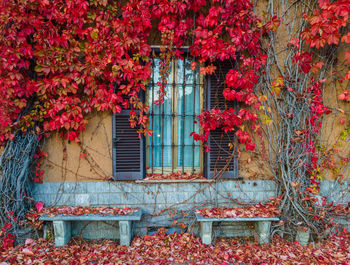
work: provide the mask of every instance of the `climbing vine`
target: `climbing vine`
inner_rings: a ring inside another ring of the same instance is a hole
[[[285,33],[284,37],[288,43],[287,49],[278,47],[278,40],[276,34],[270,32],[265,40],[267,49],[268,59],[265,70],[266,74],[261,79],[259,85],[262,101],[260,117],[264,133],[264,139],[268,139],[267,144],[261,143],[261,150],[265,155],[271,173],[279,184],[280,193],[284,195],[281,204],[281,209],[291,227],[306,227],[312,230],[320,237],[328,235],[332,220],[330,212],[326,210],[327,198],[320,198],[319,194],[321,181],[326,179],[328,169],[338,169],[337,177],[340,184],[343,179],[343,175],[339,173],[342,168],[346,171],[348,161],[346,147],[343,156],[338,156],[343,141],[346,146],[344,137],[331,146],[325,139],[323,133],[325,120],[331,115],[333,120],[338,120],[339,113],[346,113],[338,106],[326,105],[324,97],[338,97],[329,93],[331,87],[335,87],[337,82],[346,81],[346,68],[335,71],[339,52],[347,49],[348,39],[348,24],[349,1],[335,1],[331,3],[327,1],[306,1],[302,3],[291,3],[283,1],[279,7],[273,10],[283,15]],[[340,100],[344,100],[347,90],[343,90],[338,96]],[[342,117],[339,124],[344,125],[346,118]],[[270,0],[269,7],[274,6]],[[335,166],[338,160],[343,161]],[[302,14],[296,16],[290,14]]]

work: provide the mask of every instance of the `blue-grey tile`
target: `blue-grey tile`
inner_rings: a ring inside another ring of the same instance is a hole
[[[102,205],[107,205],[111,204],[110,201],[110,193],[98,193],[97,196],[97,200],[98,204],[104,206]]]
[[[74,194],[67,194],[63,193],[65,194],[58,194],[54,195],[54,198],[53,203],[60,206],[64,205],[67,206],[76,206],[75,199],[75,198]]]
[[[106,193],[110,191],[110,183],[108,182],[86,182],[87,190],[88,193]]]
[[[87,183],[85,182],[65,182],[63,188],[63,192],[66,193],[86,193],[87,191]]]
[[[90,196],[94,194],[89,194],[85,193],[83,194],[75,194],[75,201],[76,205],[83,206],[90,206]]]
[[[54,205],[53,204],[53,195],[51,194],[48,194],[44,195],[36,195],[33,197],[35,201],[39,201],[43,202],[45,207],[50,206]]]
[[[61,186],[62,188],[63,183],[57,182],[45,182],[47,183],[37,184],[37,189],[39,194],[53,194],[57,193],[60,188]]]

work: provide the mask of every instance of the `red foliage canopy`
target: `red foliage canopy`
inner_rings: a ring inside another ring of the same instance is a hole
[[[132,127],[139,125],[139,132],[149,136],[147,112],[149,108],[139,98],[140,91],[145,90],[152,70],[149,60],[151,48],[148,42],[151,30],[156,26],[164,46],[161,50],[161,74],[166,75],[170,57],[181,58],[182,53],[179,47],[190,44],[190,54],[200,63],[205,63],[201,70],[201,74],[212,74],[215,70],[213,62],[231,59],[239,62],[227,73],[223,95],[228,100],[236,100],[241,103],[238,111],[231,108],[207,110],[200,115],[199,119],[204,134],[192,134],[196,140],[206,141],[210,131],[220,128],[226,131],[234,130],[240,143],[245,145],[247,150],[255,150],[249,131],[259,134],[259,127],[254,109],[260,106],[258,97],[254,90],[267,58],[262,51],[260,40],[263,34],[270,31],[275,32],[282,21],[275,16],[264,25],[254,13],[250,0],[175,0],[128,0],[122,5],[120,1],[104,0],[87,1],[31,0],[22,1],[20,5],[15,0],[0,0],[0,83],[0,143],[13,138],[15,131],[33,129],[39,134],[46,134],[57,131],[67,139],[76,141],[87,123],[86,115],[94,111],[112,111],[116,114],[123,109],[130,109],[130,122]],[[302,39],[312,47],[319,48],[324,46],[350,42],[349,33],[341,34],[341,29],[347,25],[349,14],[349,0],[328,1],[320,0],[318,9],[304,18],[311,24],[302,32]],[[315,92],[312,109],[314,116],[310,121],[317,131],[320,126],[319,117],[328,110],[322,104],[319,81],[315,80],[309,89]],[[311,70],[315,72],[323,66],[322,62],[313,63],[311,52],[297,51],[293,61],[300,66],[300,71],[306,74]],[[301,40],[293,38],[290,44],[299,50]],[[166,93],[165,84],[159,83],[160,96]],[[342,100],[349,100],[347,90],[338,97]],[[275,87],[277,95],[281,89],[278,83]],[[344,79],[350,78],[348,73]]]
[[[73,2],[53,0],[22,1],[20,5],[15,1],[1,0],[0,5],[0,78],[0,142],[11,139],[16,131],[34,128],[38,134],[59,131],[66,139],[78,141],[79,133],[84,130],[87,122],[86,115],[94,111],[107,111],[120,112],[122,108],[129,109],[131,126],[140,125],[139,133],[149,134],[147,113],[148,107],[139,100],[139,92],[146,89],[147,81],[150,77],[151,67],[148,59],[151,49],[147,41],[153,25],[157,24],[159,30],[162,34],[162,43],[168,47],[161,52],[181,59],[180,47],[190,42],[190,53],[201,63],[206,62],[208,66],[202,68],[202,73],[211,73],[214,69],[209,63],[219,60],[233,59],[242,61],[227,74],[224,96],[229,100],[237,100],[249,106],[258,106],[254,88],[259,76],[258,72],[266,60],[259,41],[264,28],[253,12],[252,5],[248,0],[233,1],[201,0],[190,1],[182,0],[173,1],[163,0],[129,0],[123,5],[118,1],[99,0],[95,1],[78,0]],[[237,116],[233,109],[221,110],[208,110],[201,115],[200,121],[205,133],[196,138],[205,141],[210,130],[219,127],[231,131],[234,124],[240,126],[237,132],[238,139],[250,150],[255,148],[241,123],[245,120],[250,121],[253,129],[258,129],[254,122],[257,116],[242,108]],[[269,30],[276,30],[276,17],[273,22],[269,22],[265,27]],[[169,57],[160,55],[165,60]],[[160,91],[165,88],[161,84]]]

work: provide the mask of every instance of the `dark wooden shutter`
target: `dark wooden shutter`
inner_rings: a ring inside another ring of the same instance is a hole
[[[113,171],[114,179],[119,180],[131,180],[142,179],[144,178],[145,170],[144,137],[139,138],[136,127],[131,129],[129,119],[129,110],[123,110],[121,113],[113,115]]]
[[[230,149],[229,143],[236,144],[236,138],[234,132],[235,131],[226,133],[220,129],[211,132],[208,141],[211,150],[206,155],[206,173],[209,178],[216,178],[222,175],[222,178],[238,178],[238,170],[237,155],[233,157],[225,171],[224,170],[227,163],[232,155],[234,148]],[[222,111],[226,108],[237,108],[237,103],[233,101],[226,101],[222,94],[225,87],[225,77],[229,70],[234,67],[232,61],[216,62],[215,64],[217,68],[213,75],[207,76],[206,83],[206,105],[207,109],[220,108]]]

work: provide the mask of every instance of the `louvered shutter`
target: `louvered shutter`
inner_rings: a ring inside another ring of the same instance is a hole
[[[225,170],[225,168],[232,155],[233,149],[230,150],[229,143],[236,144],[236,138],[234,132],[229,132],[225,133],[222,129],[218,129],[211,132],[208,141],[211,150],[206,155],[206,173],[209,178],[216,178],[222,175],[222,178],[238,178],[238,169],[237,156],[235,155],[231,160]],[[217,68],[214,74],[207,76],[206,83],[206,105],[207,109],[219,108],[223,110],[226,108],[232,108],[236,109],[237,103],[233,101],[226,101],[222,94],[225,87],[225,77],[229,70],[233,68],[233,63],[230,61],[225,61],[223,62],[219,62],[215,64]]]
[[[131,180],[142,179],[144,178],[145,170],[144,137],[139,138],[136,127],[131,129],[129,119],[129,110],[123,110],[121,113],[113,115],[113,171],[114,179],[119,180]]]

